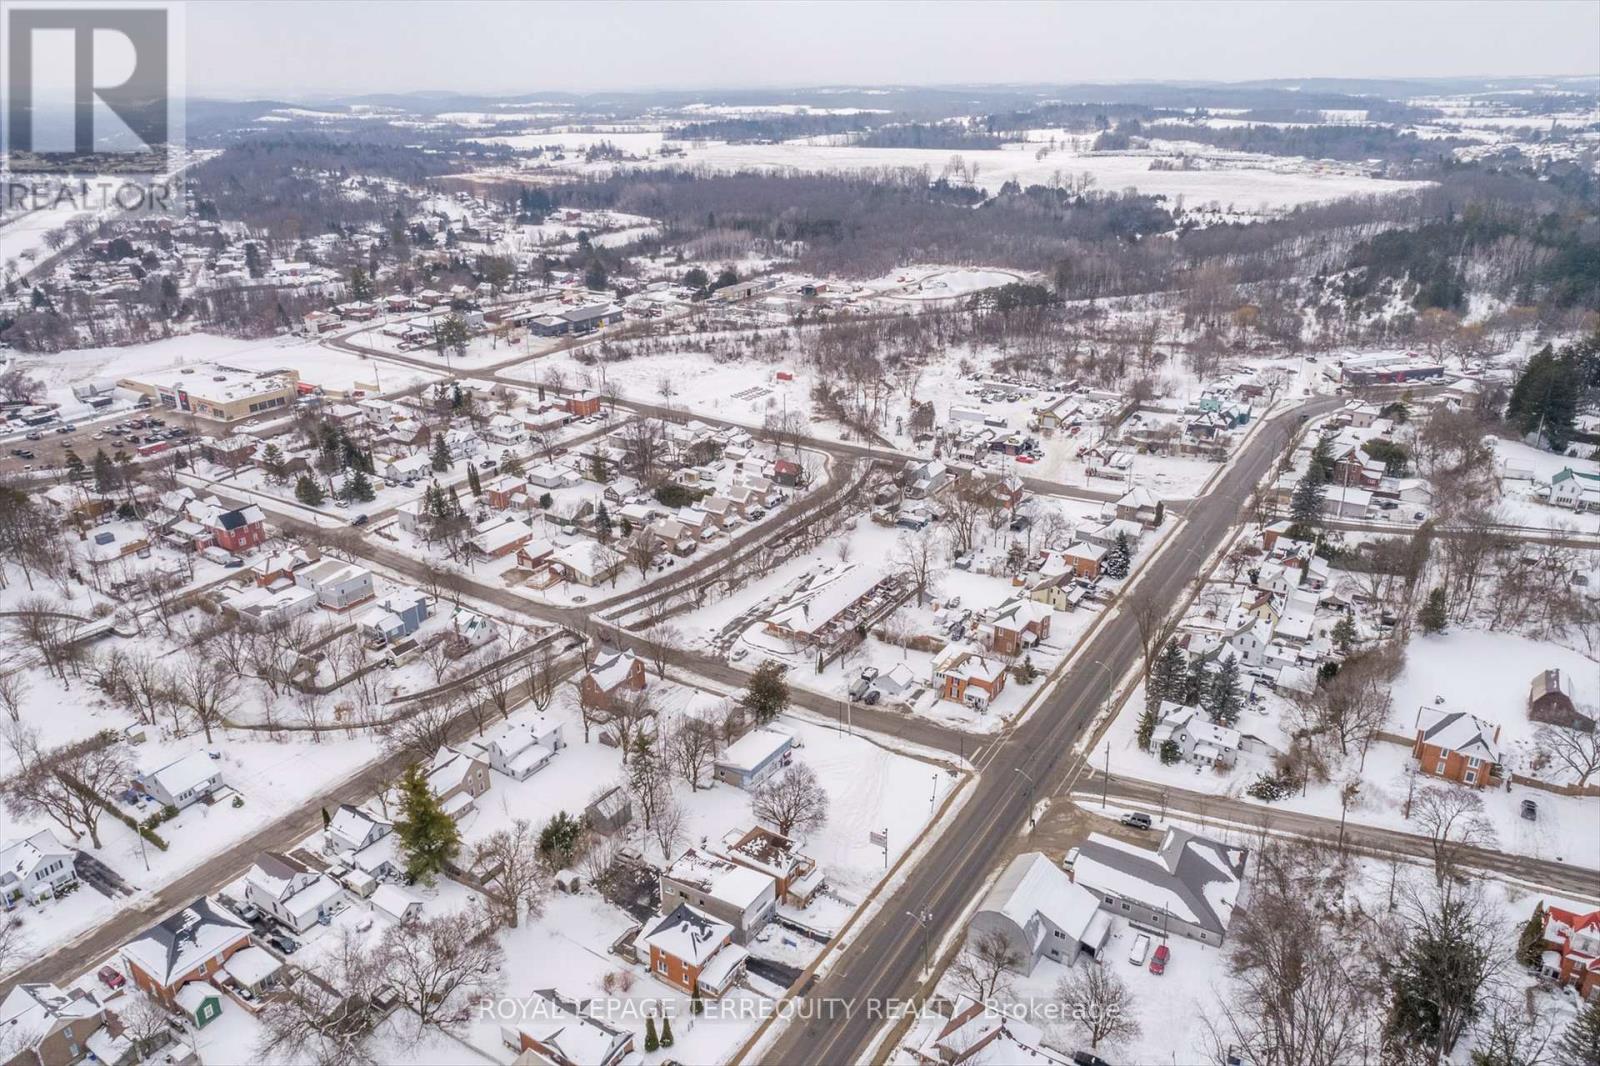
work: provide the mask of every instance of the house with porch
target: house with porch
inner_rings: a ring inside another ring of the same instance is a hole
[[[186,985],[196,982],[207,983],[220,972],[230,957],[251,945],[251,927],[242,919],[208,897],[200,897],[186,907],[147,929],[122,947],[121,953],[133,983],[169,1008],[179,1007],[178,996]]]
[[[686,904],[679,904],[670,911],[648,922],[638,943],[646,950],[650,971],[657,979],[692,994],[698,993],[702,998],[720,998],[743,976],[749,952],[732,941],[732,927]]]

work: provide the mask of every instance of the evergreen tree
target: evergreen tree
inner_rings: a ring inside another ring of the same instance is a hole
[[[1600,1066],[1600,999],[1591,999],[1568,1025],[1555,1047],[1554,1066]]]
[[[357,502],[369,502],[375,498],[375,490],[365,471],[357,468],[346,481],[346,488],[350,499]]]
[[[1549,344],[1531,358],[1514,384],[1506,410],[1506,417],[1524,436],[1537,433],[1556,451],[1564,451],[1569,441],[1575,418],[1582,384],[1580,368],[1570,349],[1565,349],[1558,355]]]
[[[1203,705],[1213,722],[1230,728],[1237,722],[1244,702],[1240,689],[1240,675],[1237,657],[1230,656],[1223,661],[1218,669],[1212,676]]]
[[[1160,747],[1159,754],[1160,761],[1165,765],[1171,765],[1180,761],[1182,757],[1181,746],[1174,740],[1170,738],[1163,741]]]
[[[787,707],[789,700],[789,687],[783,676],[783,666],[772,660],[766,660],[757,668],[740,700],[756,724],[764,724],[770,721]]]
[[[1159,722],[1159,702],[1148,703],[1142,712],[1137,726],[1136,739],[1141,750],[1149,751],[1154,730]]]
[[[610,480],[609,465],[607,459],[603,454],[596,452],[591,458],[591,470],[590,479],[600,484],[604,484]]]
[[[691,1005],[691,1014],[697,1016],[702,1015],[704,1011],[704,1005],[698,987],[697,982],[692,990]]]
[[[1334,476],[1335,460],[1332,450],[1332,437],[1320,434],[1311,452],[1308,475],[1313,475],[1322,483],[1332,482]]]
[[[443,435],[435,435],[432,443],[430,452],[432,469],[437,472],[447,471],[452,467],[448,448]]]
[[[325,493],[320,483],[308,475],[301,475],[296,482],[295,497],[301,503],[309,507],[319,507],[325,502]]]
[[[669,1048],[673,1046],[674,1040],[670,1023],[670,1018],[664,1018],[660,1038],[660,1048]]]
[[[406,872],[409,877],[428,883],[453,860],[460,848],[459,831],[454,821],[444,810],[420,764],[413,763],[406,769],[399,784],[400,802],[400,815],[394,824],[394,831],[406,856]]]
[[[102,449],[98,449],[92,461],[95,492],[100,495],[107,495],[115,491],[117,487],[116,469],[112,460]]]
[[[1313,471],[1308,471],[1297,483],[1291,496],[1289,514],[1291,525],[1290,535],[1296,539],[1308,539],[1311,532],[1320,522],[1326,491],[1326,483]]]
[[[1546,921],[1546,911],[1541,901],[1535,908],[1519,934],[1519,940],[1516,955],[1517,961],[1522,965],[1531,968],[1537,966],[1544,949],[1544,932]]]
[[[1153,526],[1158,528],[1164,524],[1165,512],[1164,501],[1157,500],[1154,511],[1152,522]]]
[[[609,543],[612,538],[612,522],[606,504],[602,501],[599,505],[595,518],[596,538],[601,544]]]
[[[1187,706],[1200,705],[1204,694],[1208,687],[1207,681],[1208,673],[1202,660],[1196,656],[1190,663],[1184,679],[1182,699],[1175,701]]]
[[[646,1053],[652,1053],[659,1050],[660,1045],[653,1016],[647,1016],[646,1022],[645,1049]]]
[[[1341,653],[1348,655],[1358,637],[1357,631],[1352,617],[1347,614],[1340,618],[1331,632],[1331,637]]]
[[[539,854],[552,869],[563,869],[571,866],[584,833],[584,822],[561,809],[542,829],[538,843]]]
[[[1119,531],[1116,538],[1102,560],[1102,569],[1106,576],[1115,579],[1127,578],[1130,568],[1131,551],[1126,533]]]
[[[69,482],[75,485],[81,484],[88,475],[86,464],[76,452],[68,450],[65,459],[65,466]]]
[[[468,481],[469,489],[474,497],[481,497],[482,493],[482,487],[479,473],[477,467],[470,464],[468,466]]]
[[[281,449],[276,443],[269,442],[262,451],[262,464],[264,472],[267,478],[274,483],[281,484],[286,480],[288,470],[287,461]]]
[[[1434,634],[1443,632],[1448,627],[1448,612],[1445,591],[1442,587],[1436,587],[1430,591],[1418,617],[1419,624],[1424,634]]]
[[[552,507],[554,502],[553,495],[549,492],[544,492],[539,496],[538,504],[541,509],[547,511]]]
[[[514,454],[506,457],[500,466],[500,471],[504,474],[512,476],[519,476],[523,473],[524,467],[522,459]]]

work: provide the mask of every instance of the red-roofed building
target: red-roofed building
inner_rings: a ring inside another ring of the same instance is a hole
[[[1541,970],[1550,978],[1577,989],[1581,997],[1587,1000],[1600,1001],[1600,909],[1581,914],[1556,907],[1549,907],[1546,912],[1544,938],[1547,948],[1541,961]]]

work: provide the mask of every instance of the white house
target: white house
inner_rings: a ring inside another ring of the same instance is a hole
[[[57,890],[75,880],[75,851],[59,842],[51,830],[43,829],[25,838],[11,841],[0,847],[0,903],[9,909],[19,898],[36,902],[54,895]]]
[[[420,915],[423,907],[422,901],[404,889],[392,884],[383,884],[376,888],[369,900],[372,909],[396,924],[401,924]]]
[[[509,446],[519,445],[528,442],[529,433],[522,421],[505,414],[497,414],[489,419],[483,429],[483,437],[492,443]]]
[[[1081,952],[1096,953],[1103,947],[1110,933],[1110,915],[1101,912],[1097,896],[1077,884],[1046,855],[1036,852],[1017,855],[984,897],[967,930],[972,940],[993,932],[1005,938],[1018,959],[1016,969],[1030,974],[1039,960],[1046,957],[1070,967]]]
[[[1168,739],[1177,744],[1184,760],[1197,765],[1229,767],[1234,764],[1242,742],[1241,734],[1236,730],[1218,725],[1207,720],[1197,707],[1181,705],[1171,701],[1161,701],[1160,718],[1151,736],[1152,748],[1158,752]]]
[[[296,932],[303,932],[335,913],[335,904],[342,899],[343,891],[339,884],[326,875],[309,870],[297,861],[276,853],[262,853],[245,877],[245,900],[267,913]]]
[[[220,762],[209,757],[204,751],[197,750],[158,768],[137,773],[133,781],[134,786],[164,806],[184,808],[204,798],[223,784]]]
[[[473,753],[485,760],[494,770],[519,781],[525,780],[546,765],[565,744],[560,723],[551,724],[541,720],[507,722],[498,732],[472,743]]]
[[[366,568],[334,559],[327,559],[295,573],[296,584],[316,592],[319,604],[333,611],[344,611],[371,598],[374,593],[372,573]]]
[[[332,816],[325,832],[326,850],[332,853],[360,850],[388,835],[393,825],[385,820],[376,818],[362,809],[349,804],[342,804]]]

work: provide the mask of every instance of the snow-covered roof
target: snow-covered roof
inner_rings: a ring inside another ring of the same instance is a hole
[[[1071,1060],[1043,1046],[1043,1033],[1037,1026],[976,1001],[962,993],[956,1001],[949,1020],[918,1049],[919,1059],[932,1062],[958,1062],[965,1066],[1017,1066],[1021,1064],[1037,1064],[1041,1066],[1066,1066]]]
[[[1005,915],[1021,929],[1026,929],[1037,914],[1056,928],[1080,940],[1085,936],[1099,908],[1097,897],[1076,883],[1043,853],[1033,852],[1015,857],[986,895],[979,909]],[[1047,931],[1040,928],[1038,936],[1046,936]]]
[[[668,914],[657,919],[641,941],[647,948],[653,948],[696,967],[703,967],[732,936],[732,926],[685,904],[680,904]],[[755,876],[762,876],[752,871],[745,871]]]
[[[100,1007],[93,997],[77,989],[67,992],[52,983],[32,982],[16,985],[0,1004],[0,1035],[6,1042],[8,1053],[35,1046],[47,1035],[56,1022],[91,1017],[100,1012]]]
[[[195,750],[156,770],[146,772],[141,775],[144,780],[156,782],[171,796],[176,797],[201,785],[219,773],[217,763],[203,750]]]
[[[202,896],[182,910],[153,926],[123,946],[122,952],[128,959],[165,986],[232,945],[249,939],[250,926],[231,912],[208,898]]]
[[[1423,742],[1448,751],[1453,751],[1470,758],[1475,757],[1493,763],[1501,761],[1497,738],[1499,727],[1465,712],[1444,710],[1425,706],[1418,711],[1417,728],[1422,735]]]
[[[743,772],[751,772],[792,746],[794,742],[793,736],[776,730],[766,729],[754,729],[728,747],[715,760],[717,766]]]
[[[774,891],[774,880],[768,875],[695,848],[689,848],[672,863],[663,876],[677,883],[693,886],[707,896],[732,905],[742,911]]]
[[[1108,893],[1139,902],[1152,909],[1170,913],[1174,918],[1209,929],[1222,937],[1239,900],[1248,849],[1228,846],[1175,828],[1168,830],[1156,852],[1094,833],[1081,847],[1073,868],[1074,882],[1096,893]]]
[[[224,970],[238,982],[252,988],[279,971],[284,963],[260,946],[252,945],[233,954],[224,965]]]
[[[51,829],[45,828],[23,839],[11,841],[0,848],[0,885],[25,879],[40,865],[50,860],[61,859],[71,863],[74,857],[73,850],[61,844]]]
[[[631,650],[611,654],[597,660],[587,673],[603,692],[610,693],[629,678],[635,664],[639,661]]]
[[[563,999],[552,989],[535,990],[534,995],[541,1001],[537,1009],[529,1011],[527,1020],[518,1023],[519,1029],[543,1046],[557,1053],[560,1061],[585,1066],[595,1066],[612,1061],[620,1047],[628,1042],[630,1034],[581,1013],[578,1003]]]
[[[404,920],[413,909],[421,907],[422,901],[407,891],[393,884],[383,883],[376,888],[369,900],[373,907],[398,920]]]

